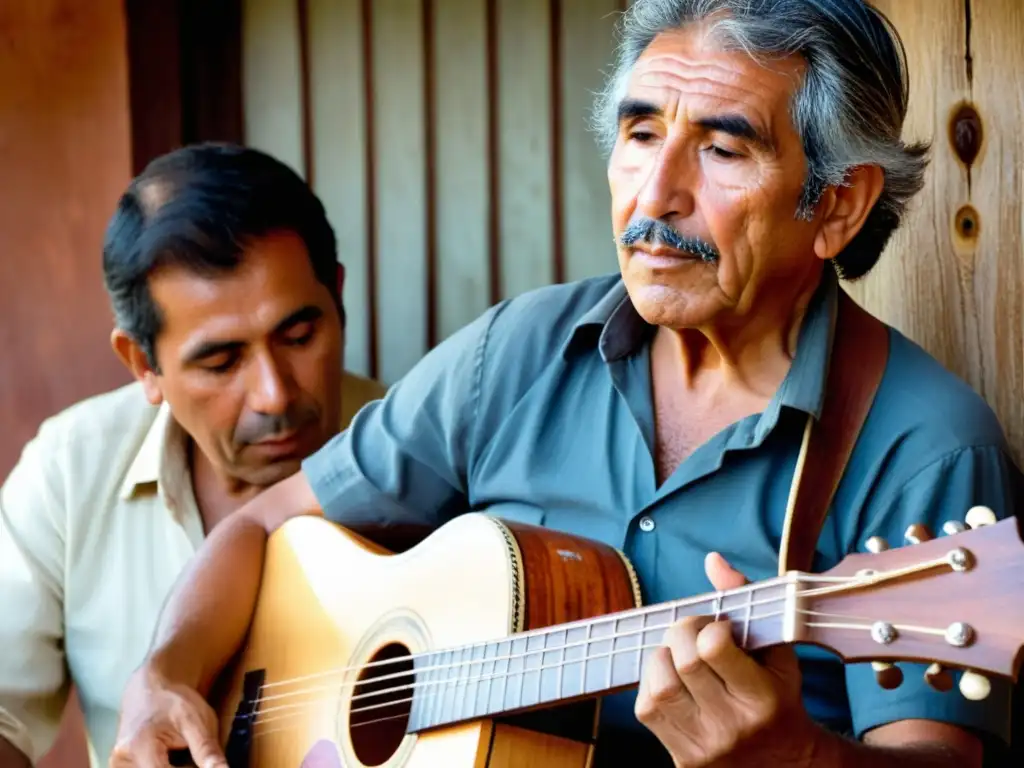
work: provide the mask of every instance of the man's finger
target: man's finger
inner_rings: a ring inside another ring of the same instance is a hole
[[[741,573],[733,568],[721,554],[716,552],[710,552],[705,559],[705,571],[715,590],[726,590],[738,588],[748,583],[746,577]]]
[[[711,624],[711,616],[688,617],[675,623],[666,630],[663,642],[671,651],[673,666],[679,678],[690,693],[697,705],[703,707],[707,703],[723,697],[726,692],[721,678],[700,656],[697,639],[699,634]],[[723,621],[723,625],[728,631],[728,623]]]
[[[181,721],[180,728],[181,735],[186,740],[194,762],[198,768],[229,768],[224,754],[215,738],[209,732],[206,726],[191,716]]]
[[[736,645],[729,622],[717,622],[703,629],[695,640],[696,652],[708,670],[712,672],[724,687],[728,695],[745,702],[759,701],[772,692],[770,673],[763,668],[750,656]]]
[[[661,708],[667,705],[687,707],[693,705],[693,700],[675,671],[670,650],[663,645],[652,650],[645,661],[643,676],[641,680],[635,707],[635,716],[642,722],[648,724],[655,720]]]

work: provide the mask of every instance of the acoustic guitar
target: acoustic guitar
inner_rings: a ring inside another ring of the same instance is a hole
[[[639,684],[646,655],[659,644],[666,627],[684,615],[706,614],[730,618],[737,643],[750,650],[781,643],[814,643],[835,653],[845,662],[873,662],[884,688],[900,684],[899,660],[928,663],[927,680],[950,695],[984,698],[992,675],[1016,680],[1024,631],[1024,547],[1016,519],[996,522],[991,510],[979,507],[968,512],[966,525],[951,520],[937,538],[917,525],[906,533],[910,545],[889,549],[877,539],[824,574],[794,572],[731,590],[643,607],[635,570],[617,549],[566,534],[474,513],[461,515],[406,551],[392,553],[351,531],[315,517],[293,518],[270,537],[257,608],[246,643],[223,673],[209,700],[220,716],[220,735],[231,766],[440,768],[585,767],[592,758],[600,696]]]

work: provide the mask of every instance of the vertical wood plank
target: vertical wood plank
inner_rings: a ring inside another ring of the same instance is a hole
[[[345,266],[346,279],[343,296],[347,318],[345,363],[348,370],[364,375],[370,375],[369,327],[372,320],[368,299],[370,287],[368,276],[370,256],[368,252],[366,184],[367,165],[364,98],[364,79],[361,0],[309,0],[311,118],[313,139],[311,157],[315,190],[323,202],[336,233],[340,260]]]
[[[560,65],[563,69],[561,96],[564,113],[561,141],[564,166],[561,194],[564,202],[564,242],[567,281],[617,271],[617,266],[610,215],[610,202],[605,163],[589,123],[594,93],[602,87],[604,74],[611,68],[614,49],[614,26],[620,12],[620,0],[563,0],[562,28],[563,52]]]
[[[372,4],[372,42],[374,75],[373,106],[375,116],[374,161],[376,168],[376,258],[378,304],[381,309],[377,317],[381,379],[391,385],[426,353],[426,206],[423,49],[421,0],[375,0]]]
[[[553,282],[553,215],[551,179],[552,146],[551,121],[550,21],[548,0],[518,0],[497,3],[499,111],[500,234],[502,295],[510,297]]]
[[[926,139],[933,142],[933,152],[923,191],[914,199],[903,222],[874,270],[865,279],[846,286],[856,300],[930,351],[945,365],[965,379],[978,361],[968,342],[974,312],[972,293],[964,281],[965,273],[952,245],[950,221],[967,194],[966,176],[951,154],[945,138],[951,106],[968,97],[969,88],[964,69],[963,53],[965,36],[963,0],[883,0],[876,5],[890,18],[906,45],[910,80],[910,109],[904,129],[904,139]]]
[[[437,339],[443,339],[484,312],[489,305],[488,222],[490,200],[488,196],[486,0],[434,0],[435,100],[435,128],[437,244]]]
[[[305,170],[301,98],[302,86],[299,20],[296,0],[244,0],[242,19],[243,59],[243,92],[245,115],[245,136],[247,144],[267,152],[287,164],[304,177]]]
[[[974,0],[972,13],[971,52],[973,63],[972,97],[984,124],[985,145],[971,172],[971,202],[978,212],[980,225],[976,248],[970,258],[978,314],[976,336],[971,341],[980,351],[980,368],[970,378],[995,409],[1022,466],[1024,462],[1024,170],[1024,143],[1021,139],[1021,126],[1024,120],[1024,5],[1018,0]]]

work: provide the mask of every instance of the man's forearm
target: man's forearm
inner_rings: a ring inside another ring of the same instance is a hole
[[[317,512],[315,500],[301,473],[267,490],[214,529],[176,586],[162,612],[156,630],[152,651],[147,661],[150,668],[174,682],[187,685],[205,696],[219,672],[237,650],[247,632],[257,600],[268,533],[290,517]]]
[[[4,738],[0,735],[0,768],[31,768],[31,764],[26,755],[25,755]]]

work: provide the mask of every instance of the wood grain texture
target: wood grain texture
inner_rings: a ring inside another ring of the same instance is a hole
[[[379,376],[387,383],[395,382],[427,352],[426,242],[427,214],[424,56],[422,27],[423,0],[373,0],[371,17],[372,27],[373,90],[376,233],[376,288],[379,311],[375,320],[378,334]]]
[[[361,3],[357,0],[309,0],[311,118],[313,137],[312,160],[314,171],[314,188],[324,205],[337,238],[339,260],[345,267],[344,303],[346,310],[345,366],[355,372],[369,372],[370,338],[369,266],[366,185],[366,117],[364,111],[352,107],[361,103],[366,73],[363,66]]]
[[[0,3],[0,165],[3,169],[0,216],[0,423],[4,429],[0,444],[0,479],[5,477],[42,420],[82,398],[128,382],[131,377],[114,356],[108,343],[112,320],[101,272],[101,249],[105,226],[132,173],[126,24],[120,3],[84,4],[73,0],[40,0],[36,2]]]
[[[486,0],[434,0],[436,131],[435,129],[437,244],[437,340],[444,339],[483,313],[489,305],[489,208],[492,203],[488,198],[488,99],[498,95],[487,93]]]
[[[242,33],[243,47],[242,72],[246,143],[268,153],[290,166],[301,176],[306,175],[303,137],[302,80],[298,6],[295,0],[244,0],[242,12]]]
[[[876,4],[890,17],[905,42],[909,62],[911,95],[904,137],[933,141],[933,154],[925,185],[876,269],[865,279],[848,287],[851,294],[870,311],[895,326],[977,390],[993,407],[1009,437],[1018,461],[1024,460],[1024,257],[1021,246],[1024,193],[1021,171],[1024,154],[1019,126],[1024,116],[1024,59],[1020,43],[1024,29],[1024,7],[1016,0],[973,1],[969,38],[966,0],[881,0]],[[962,104],[974,104],[985,128],[981,151],[969,170],[959,159],[949,138],[951,118]],[[977,236],[966,238],[957,232],[957,213],[968,204],[978,211]]]

